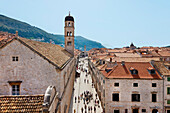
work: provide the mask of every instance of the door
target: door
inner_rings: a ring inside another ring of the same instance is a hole
[[[119,110],[114,110],[114,113],[120,113]]]
[[[139,109],[133,109],[133,113],[138,113]]]
[[[153,109],[152,112],[153,113],[158,113],[158,110],[157,109]]]

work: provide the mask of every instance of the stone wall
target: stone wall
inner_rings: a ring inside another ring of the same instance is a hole
[[[40,94],[44,94],[46,89],[49,85],[54,85],[59,93],[60,91],[60,85],[58,81],[61,81],[62,78],[60,77],[58,71],[57,73],[56,67],[51,64],[46,60],[41,57],[25,46],[16,40],[13,41],[13,42],[7,45],[7,46],[0,50],[0,62],[1,60],[0,67],[0,95],[11,95],[11,85],[7,82],[10,81],[22,81],[21,85],[20,86],[20,94],[23,95]],[[12,61],[12,56],[18,56],[19,60],[20,61]]]
[[[106,113],[113,113],[115,109],[116,110],[120,110],[120,113],[124,113],[126,108],[127,110],[128,108],[128,113],[132,113],[132,108],[136,106],[139,110],[139,113],[142,113],[142,109],[146,109],[146,112],[151,113],[153,108],[158,109],[159,113],[162,113],[163,107],[163,80],[156,80],[132,79],[106,79],[105,92],[105,109]],[[132,94],[140,94],[140,102],[132,102]],[[112,93],[119,93],[119,101],[112,101]],[[157,102],[152,102],[152,93],[156,93],[157,95]],[[138,87],[133,87],[133,83],[138,83]],[[152,83],[156,83],[157,85],[157,87],[152,87]],[[115,87],[114,84],[115,83],[119,83],[119,87]]]

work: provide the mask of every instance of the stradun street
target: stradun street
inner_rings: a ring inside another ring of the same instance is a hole
[[[103,111],[101,105],[101,103],[99,99],[96,91],[93,85],[92,86],[92,81],[91,76],[92,75],[88,74],[88,62],[87,57],[85,58],[80,58],[79,61],[78,67],[78,71],[80,71],[80,78],[79,76],[76,80],[75,78],[74,89],[74,90],[72,98],[72,105],[73,103],[72,113],[102,113]]]

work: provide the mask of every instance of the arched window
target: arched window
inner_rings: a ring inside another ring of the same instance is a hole
[[[69,46],[73,45],[72,44],[71,41],[68,41],[67,44]]]
[[[70,32],[70,36],[72,36],[72,32]]]
[[[69,36],[69,32],[67,32],[67,36]]]
[[[69,21],[68,26],[70,26],[70,22]]]

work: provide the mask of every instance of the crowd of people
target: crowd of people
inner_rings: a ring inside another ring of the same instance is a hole
[[[85,92],[80,93],[77,97],[75,95],[74,100],[74,102],[78,104],[83,103],[83,107],[81,107],[81,113],[96,113],[97,109],[100,108],[99,99],[97,93],[96,94],[92,94],[94,93],[88,90],[83,91]],[[93,89],[94,87],[93,81],[91,84],[90,81],[88,78],[90,77],[87,77],[91,75],[90,74],[87,70],[88,69],[83,68],[83,65],[82,65],[78,68],[83,72],[85,77],[83,77],[84,79],[84,83],[89,85],[90,84]],[[74,113],[77,113],[76,110],[77,109],[74,109]],[[93,105],[89,103],[92,103],[90,102],[94,103]]]

